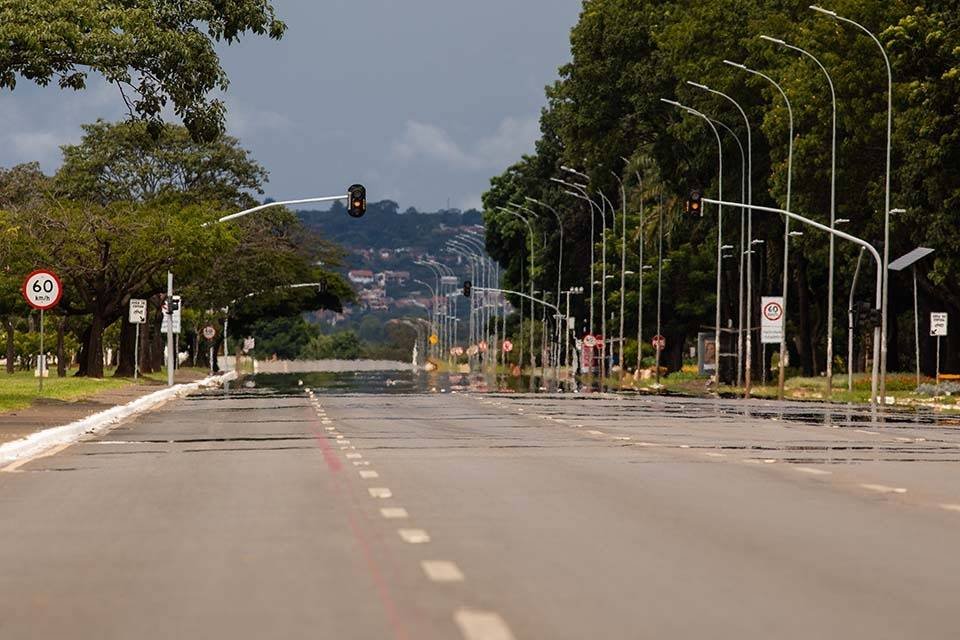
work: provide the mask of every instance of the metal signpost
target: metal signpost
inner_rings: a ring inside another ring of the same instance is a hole
[[[936,395],[940,396],[940,351],[942,338],[948,336],[948,313],[944,312],[932,312],[930,315],[930,336],[936,338]]]
[[[216,329],[211,325],[206,325],[202,331],[203,338],[209,342],[209,361],[211,376],[214,372],[214,352],[213,341],[217,334]]]
[[[128,322],[135,325],[134,366],[134,379],[138,379],[139,369],[139,353],[140,325],[146,322],[147,310],[147,300],[143,299],[131,299],[129,303]]]
[[[39,392],[42,393],[43,387],[43,379],[47,372],[46,365],[46,358],[44,350],[44,312],[57,306],[62,296],[63,290],[62,284],[58,277],[51,271],[42,269],[33,272],[26,277],[22,289],[23,297],[31,307],[40,311],[40,353],[38,359]]]

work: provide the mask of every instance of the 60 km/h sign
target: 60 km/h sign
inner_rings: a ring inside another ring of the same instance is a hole
[[[24,282],[22,290],[23,297],[30,306],[38,310],[48,310],[57,306],[62,296],[63,290],[61,282],[53,272],[46,270],[37,270],[28,275]]]

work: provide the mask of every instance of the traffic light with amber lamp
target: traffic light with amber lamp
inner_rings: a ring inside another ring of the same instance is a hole
[[[355,218],[360,218],[366,213],[366,191],[364,186],[359,184],[354,184],[348,188],[349,201],[348,210],[349,215]]]
[[[703,211],[702,192],[698,189],[692,189],[686,204],[686,213],[693,215],[703,216]]]

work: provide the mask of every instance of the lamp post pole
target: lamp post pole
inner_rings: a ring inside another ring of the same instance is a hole
[[[782,293],[783,299],[783,312],[781,316],[781,335],[778,374],[778,399],[783,400],[785,384],[785,365],[787,354],[786,329],[786,323],[789,276],[789,255],[790,219],[788,215],[785,219],[784,242],[784,253]],[[794,126],[793,110],[788,98],[781,85],[765,74],[742,65],[725,59],[724,63],[762,78],[774,86],[783,98],[787,107],[789,124],[786,210],[791,211],[791,196]]]
[[[752,357],[752,255],[750,251],[748,241],[746,257],[747,288],[746,295],[746,333],[742,323],[740,327],[740,342],[745,341],[744,383],[744,397],[749,398],[751,393]],[[752,133],[749,120],[744,110],[738,102],[728,95],[713,89],[704,84],[688,81],[689,85],[694,87],[722,97],[731,103],[740,112],[745,124],[747,135],[747,199],[745,205],[748,210],[747,219],[747,238],[752,241],[752,210],[749,205],[752,205]]]
[[[882,291],[880,345],[880,394],[885,396],[885,382],[887,367],[887,339],[889,279],[887,271],[889,260],[891,199],[891,161],[892,139],[892,71],[890,61],[885,49],[875,34],[862,25],[850,19],[841,16],[834,12],[811,4],[811,9],[845,23],[852,25],[871,38],[880,50],[885,63],[887,75],[887,110],[885,196],[884,237]]]
[[[723,227],[723,212],[722,205],[718,205],[717,248],[716,271],[716,281],[715,330],[715,379],[718,390],[719,388],[719,363],[721,319],[721,306]],[[700,118],[709,126],[715,137],[718,147],[718,185],[719,195],[718,200],[723,200],[723,157],[722,142],[719,132],[709,117],[693,108],[687,107],[676,101],[661,99],[665,103],[672,105]]]
[[[761,34],[760,38],[797,52],[813,61],[820,69],[826,78],[830,90],[832,111],[831,172],[830,209],[830,227],[835,228],[836,212],[836,168],[837,146],[837,102],[834,84],[830,75],[826,68],[817,57],[802,48],[789,44],[782,40]],[[826,391],[828,399],[832,394],[833,360],[834,296],[835,254],[835,236],[831,233],[829,241],[828,307],[827,318]]]

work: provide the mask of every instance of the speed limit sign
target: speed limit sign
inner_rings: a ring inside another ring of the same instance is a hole
[[[23,296],[27,303],[35,309],[46,310],[56,307],[62,297],[63,289],[60,279],[52,272],[47,270],[37,270],[28,275],[24,282],[22,289]]]

